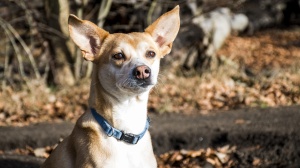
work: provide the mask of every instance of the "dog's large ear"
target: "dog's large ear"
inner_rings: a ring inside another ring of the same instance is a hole
[[[169,54],[171,50],[173,42],[175,39],[179,30],[180,26],[179,6],[177,5],[175,8],[159,17],[157,20],[145,29],[145,32],[149,33],[157,44],[159,45],[160,49],[162,52],[162,56]]]
[[[99,53],[101,45],[103,41],[107,36],[109,33],[95,25],[94,23],[84,20],[82,20],[78,18],[74,15],[70,15],[68,20],[70,36],[74,42],[80,49],[82,52],[83,56],[86,60],[93,61],[95,58]]]

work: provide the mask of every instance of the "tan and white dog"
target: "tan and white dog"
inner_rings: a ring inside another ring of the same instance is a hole
[[[148,131],[149,123],[147,119],[147,105],[149,93],[152,87],[156,84],[159,71],[160,59],[170,53],[173,42],[179,30],[180,24],[179,9],[178,5],[174,9],[164,14],[160,17],[143,32],[135,32],[127,34],[117,33],[112,35],[89,21],[78,19],[75,15],[70,15],[69,20],[69,26],[70,36],[82,52],[83,56],[86,60],[92,61],[94,65],[90,90],[89,105],[92,110],[83,114],[78,120],[70,136],[66,138],[60,143],[41,167],[45,168],[98,168],[102,167],[107,168],[113,167],[114,168],[124,167],[137,168],[157,167],[156,159],[153,152],[150,135]]]

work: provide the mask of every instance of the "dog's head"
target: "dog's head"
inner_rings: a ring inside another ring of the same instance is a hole
[[[71,38],[80,49],[85,59],[91,61],[96,65],[97,77],[103,88],[116,96],[122,92],[135,94],[139,94],[148,91],[156,84],[159,70],[160,59],[171,52],[172,44],[178,32],[180,25],[179,8],[178,6],[160,17],[143,32],[137,33],[137,32],[126,34],[119,33],[111,34],[100,28],[94,24],[88,21],[78,19],[75,15],[70,15],[69,20],[69,29]]]

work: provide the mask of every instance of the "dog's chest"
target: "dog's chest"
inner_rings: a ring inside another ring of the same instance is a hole
[[[123,142],[112,140],[109,142],[107,142],[107,147],[111,149],[109,149],[111,153],[110,154],[111,157],[107,158],[104,162],[104,166],[103,167],[113,168],[114,167],[135,168],[139,168],[144,167],[142,168],[152,167],[150,168],[156,167],[156,162],[152,162],[156,160],[155,159],[154,156],[149,155],[150,151],[148,151],[147,146],[151,145],[152,144],[147,144],[147,142],[140,141],[139,143],[135,145],[127,144]],[[144,138],[149,138],[149,135],[145,135],[148,136]]]

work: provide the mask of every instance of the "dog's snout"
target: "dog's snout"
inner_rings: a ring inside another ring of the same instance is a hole
[[[151,74],[151,70],[148,66],[144,65],[140,66],[136,66],[138,67],[134,68],[133,72],[133,76],[137,79],[138,79],[142,80],[147,79],[149,78]]]

